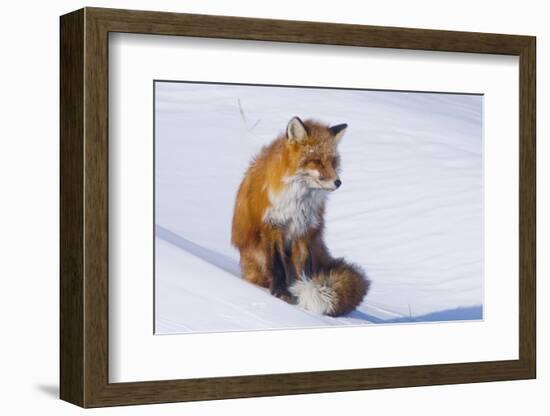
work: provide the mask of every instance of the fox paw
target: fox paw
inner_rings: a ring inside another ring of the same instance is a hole
[[[276,297],[290,304],[293,304],[294,302],[294,298],[291,293],[285,290],[286,291],[278,291],[272,294]]]

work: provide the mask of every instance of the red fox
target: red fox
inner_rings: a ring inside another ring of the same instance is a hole
[[[248,281],[269,289],[274,296],[317,313],[335,316],[345,314],[355,309],[367,293],[370,283],[360,267],[346,263],[343,259],[332,258],[323,240],[325,202],[329,193],[339,188],[342,182],[339,176],[340,162],[337,147],[347,128],[346,123],[329,127],[313,120],[302,121],[298,116],[290,119],[285,132],[263,149],[252,161],[238,190],[234,210],[231,242],[240,252],[240,264],[243,277]]]

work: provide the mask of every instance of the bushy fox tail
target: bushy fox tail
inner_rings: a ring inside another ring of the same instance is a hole
[[[370,282],[361,268],[358,266],[347,263],[342,259],[334,259],[330,264],[319,271],[310,278],[304,276],[290,287],[290,291],[297,299],[297,305],[312,312],[334,316],[346,314],[352,311],[361,303],[369,288]]]

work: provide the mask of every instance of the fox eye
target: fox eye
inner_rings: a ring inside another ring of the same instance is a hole
[[[323,162],[319,159],[312,159],[311,162],[312,163],[316,165],[321,165],[322,163]]]

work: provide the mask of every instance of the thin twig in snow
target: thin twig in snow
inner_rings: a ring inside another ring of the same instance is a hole
[[[261,121],[261,119],[258,119],[250,129],[251,130],[252,130],[258,126]]]
[[[248,131],[252,131],[261,121],[261,119],[259,119],[251,126],[253,127],[248,127],[248,125],[244,110],[241,101],[239,97],[237,100],[240,114],[244,124],[245,124],[245,126]]]
[[[245,123],[245,127],[247,123],[243,108],[240,99],[237,99],[240,113],[244,123]]]

